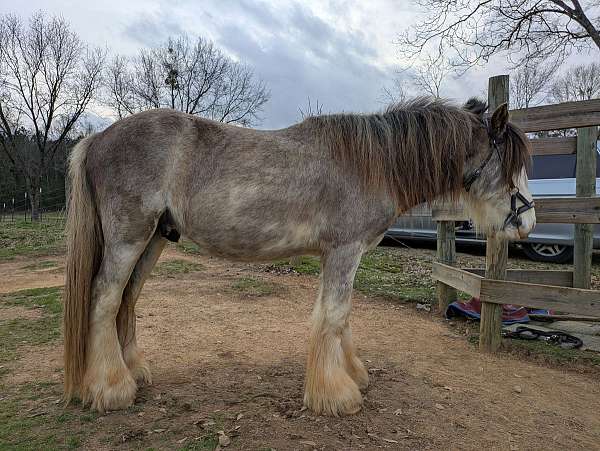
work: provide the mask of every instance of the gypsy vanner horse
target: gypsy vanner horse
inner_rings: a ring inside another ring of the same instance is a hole
[[[135,114],[78,143],[70,158],[71,193],[67,228],[68,247],[64,320],[64,391],[67,402],[75,395],[98,411],[128,408],[134,401],[138,382],[152,382],[149,366],[136,342],[135,305],[143,285],[168,240],[185,236],[210,255],[245,261],[262,261],[299,255],[318,255],[321,263],[320,287],[312,318],[306,374],[304,404],[318,414],[340,415],[358,412],[362,404],[361,390],[368,385],[368,374],[356,354],[349,324],[353,280],[363,252],[376,246],[395,218],[415,205],[439,198],[462,198],[482,232],[501,234],[510,239],[524,238],[536,224],[525,168],[530,158],[527,136],[509,121],[507,106],[502,105],[488,117],[485,104],[475,99],[460,107],[441,100],[422,98],[391,106],[376,115],[340,114],[311,117],[286,129],[268,131],[256,130],[223,124],[164,108]]]

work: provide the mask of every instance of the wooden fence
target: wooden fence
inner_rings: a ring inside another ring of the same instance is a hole
[[[600,316],[600,292],[590,290],[593,235],[593,224],[600,223],[600,198],[596,198],[596,153],[597,131],[600,124],[600,100],[571,102],[511,111],[511,121],[527,132],[577,128],[577,138],[547,138],[532,140],[533,155],[576,154],[576,198],[544,198],[535,200],[536,219],[538,223],[566,223],[575,224],[574,248],[574,271],[507,270],[508,243],[493,236],[487,237],[485,269],[460,269],[455,267],[455,221],[468,220],[468,214],[454,206],[433,206],[432,216],[437,222],[438,260],[433,267],[433,276],[437,283],[437,293],[440,312],[445,312],[448,305],[456,299],[456,289],[481,298],[480,349],[489,352],[495,352],[501,343],[501,324],[502,304],[508,303],[585,315]],[[490,111],[509,100],[509,76],[504,75],[490,78],[489,83],[488,100]]]

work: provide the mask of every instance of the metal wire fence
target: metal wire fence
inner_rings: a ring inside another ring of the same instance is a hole
[[[64,189],[55,189],[57,190],[46,192],[40,191],[40,205],[38,211],[38,222],[55,221],[64,221],[66,218],[66,205]],[[24,192],[22,195],[0,200],[0,223],[5,222],[23,221],[28,222],[33,222],[31,203],[31,199],[28,193]]]

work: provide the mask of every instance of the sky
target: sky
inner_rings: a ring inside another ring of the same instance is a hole
[[[391,86],[394,77],[408,77],[408,72],[398,71],[410,61],[401,61],[395,42],[399,33],[419,18],[410,0],[235,0],[104,0],[95,2],[66,0],[0,0],[0,11],[15,13],[25,17],[39,10],[63,16],[88,44],[109,48],[111,53],[133,55],[142,47],[158,46],[170,37],[185,33],[210,39],[228,55],[249,65],[270,89],[271,97],[263,111],[261,128],[281,128],[302,120],[300,110],[308,110],[308,98],[313,106],[317,100],[325,112],[367,112],[379,110],[384,106],[383,87]],[[484,96],[488,77],[506,72],[500,58],[491,65],[471,70],[459,78],[448,78],[442,94],[457,101],[463,101],[472,96]],[[413,88],[408,95],[419,95]]]

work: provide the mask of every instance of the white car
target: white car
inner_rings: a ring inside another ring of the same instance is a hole
[[[575,173],[576,155],[572,155],[546,155],[534,156],[529,176],[529,188],[534,198],[547,197],[575,197]],[[527,239],[519,243],[528,257],[536,261],[549,262],[567,262],[572,260],[573,250],[574,224],[555,224],[543,223],[536,226]],[[399,217],[394,225],[386,232],[386,236],[401,239],[436,239],[436,223],[432,221],[430,209],[425,205],[420,205],[406,214]],[[477,236],[469,223],[457,223],[456,234],[456,242],[485,242],[485,237]],[[593,245],[595,249],[600,249],[600,225],[595,225]],[[600,195],[600,172],[597,164],[596,193]]]

